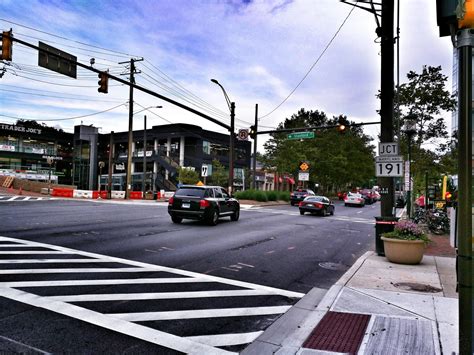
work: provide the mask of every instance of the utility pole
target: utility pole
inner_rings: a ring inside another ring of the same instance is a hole
[[[135,68],[135,61],[143,61],[143,58],[139,59],[132,59],[128,62],[120,62],[120,64],[130,63],[130,78],[129,101],[129,119],[128,142],[127,167],[126,174],[126,190],[125,197],[127,200],[130,196],[131,185],[131,181],[132,173],[131,175],[132,158],[133,154],[132,150],[133,142],[133,90],[135,82],[134,74],[136,73]]]
[[[394,88],[394,0],[383,0],[381,5],[382,9],[381,27],[378,27],[376,31],[381,38],[381,108],[380,112],[381,118],[381,143],[388,142],[393,142]],[[379,185],[385,193],[381,198],[381,217],[394,217],[394,182],[393,177],[379,177]]]
[[[112,184],[113,164],[113,158],[114,154],[113,149],[114,140],[113,139],[114,131],[111,131],[109,145],[108,167],[108,183],[107,194],[107,198],[110,199],[112,198],[111,194],[112,190]]]
[[[253,145],[253,189],[257,189],[256,178],[256,170],[257,150],[257,135],[255,134]],[[255,118],[254,127],[256,133],[258,130],[258,104],[256,104],[255,107]]]
[[[142,199],[145,199],[146,189],[145,185],[146,183],[146,155],[147,131],[147,117],[148,116],[144,115],[144,139],[143,158],[143,172],[142,191]]]
[[[471,29],[462,29],[457,35],[458,71],[458,88],[459,92],[458,103],[458,142],[459,146],[458,167],[458,199],[457,214],[458,218],[457,225],[458,255],[457,254],[459,302],[459,326],[460,354],[472,354],[474,350],[473,339],[474,328],[473,317],[473,268],[472,251],[473,247],[472,236],[472,158],[473,154],[472,147],[472,48],[474,44],[474,36]]]
[[[229,194],[233,195],[234,175],[234,162],[235,152],[234,154],[235,136],[234,132],[235,130],[235,102],[231,102],[230,105],[230,116],[231,120],[230,125],[230,141],[229,164]]]

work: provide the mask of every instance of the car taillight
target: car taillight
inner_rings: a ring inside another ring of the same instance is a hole
[[[323,207],[321,203],[316,203],[315,202],[314,207],[318,208],[322,208]]]
[[[294,193],[290,193],[290,196],[293,197],[294,195]]]
[[[300,202],[299,205],[300,207],[305,205],[305,203],[304,202]]]
[[[309,194],[304,194],[303,197],[307,197],[308,195]]]
[[[359,202],[363,202],[365,200],[363,198],[359,198],[358,200]]]
[[[168,203],[169,201],[169,205],[172,205],[174,202],[174,197],[170,197]]]
[[[202,201],[201,199],[199,203],[200,207],[201,208],[206,208],[210,206],[210,202],[206,200],[202,199]]]

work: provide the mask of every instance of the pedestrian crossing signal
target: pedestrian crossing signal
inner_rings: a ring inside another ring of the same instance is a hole
[[[103,93],[108,93],[108,77],[107,72],[102,72],[98,74],[99,79],[98,84],[99,85],[98,92]]]

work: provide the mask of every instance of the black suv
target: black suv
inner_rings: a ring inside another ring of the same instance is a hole
[[[226,190],[218,186],[206,186],[184,185],[177,190],[173,197],[169,198],[168,211],[171,218],[174,223],[181,223],[183,219],[190,219],[206,221],[211,225],[216,225],[220,217],[230,216],[231,221],[238,221],[240,213],[240,205],[238,201],[228,194]]]
[[[296,188],[290,195],[290,203],[292,206],[296,204],[300,204],[298,203],[302,201],[308,196],[315,196],[315,193],[311,190],[310,189]]]

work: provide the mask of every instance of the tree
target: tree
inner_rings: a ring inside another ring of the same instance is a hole
[[[224,166],[217,160],[213,160],[212,163],[212,168],[213,166],[212,172],[211,181],[213,185],[222,186],[227,186],[228,182],[228,173]]]
[[[445,88],[447,77],[441,73],[441,66],[433,67],[424,65],[421,74],[411,71],[407,74],[408,82],[400,85],[395,97],[398,97],[398,101],[400,109],[397,116],[401,118],[394,123],[402,127],[401,133],[403,137],[403,123],[410,114],[415,119],[416,131],[415,144],[418,146],[434,138],[448,138],[448,132],[443,117],[440,116],[443,111],[452,111],[455,109],[456,101],[453,95]]]
[[[370,145],[371,138],[364,134],[361,127],[348,127],[343,135],[334,128],[316,130],[314,139],[299,140],[287,140],[287,133],[274,133],[264,146],[266,150],[266,154],[263,160],[265,166],[274,168],[280,173],[290,173],[298,177],[299,161],[308,161],[310,166],[310,182],[319,184],[321,190],[325,192],[341,189],[345,189],[347,185],[362,186],[365,181],[369,181],[374,176],[373,146]],[[279,125],[278,129],[290,128],[336,126],[340,121],[348,126],[353,123],[343,115],[329,119],[324,112],[316,111],[306,111],[302,109]]]
[[[200,181],[199,180],[199,176],[198,172],[192,169],[190,169],[186,167],[179,167],[178,170],[178,180],[184,184],[195,184]]]

